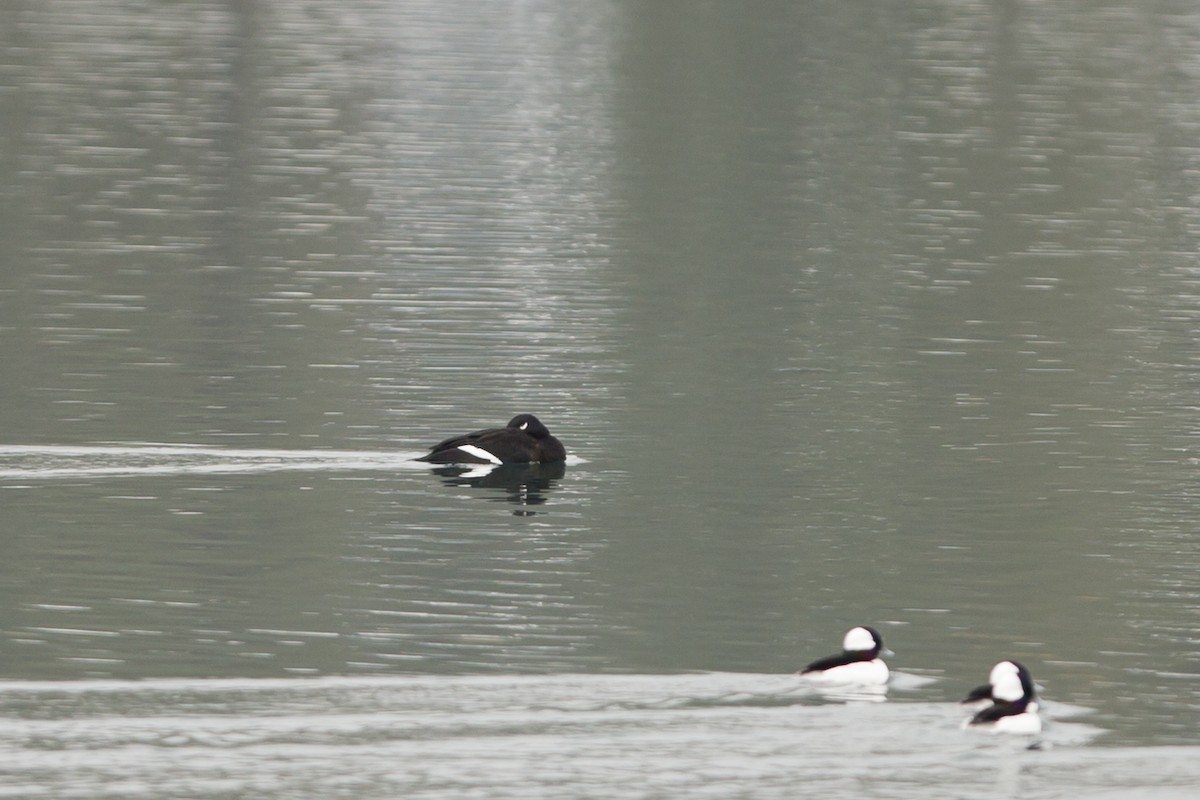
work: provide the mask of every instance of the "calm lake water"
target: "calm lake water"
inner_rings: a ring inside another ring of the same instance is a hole
[[[1191,4],[914,2],[876,7],[834,2],[693,3],[372,1],[244,3],[16,2],[0,25],[0,504],[0,797],[896,797],[1195,797],[1200,780],[1200,580],[1200,14]],[[536,412],[572,453],[566,465],[453,476],[411,460],[444,436],[502,423],[518,412]],[[1002,657],[1023,660],[1042,689],[1048,724],[1039,749],[961,730],[959,700]],[[897,675],[884,703],[809,694],[790,674],[865,622],[884,632]]]

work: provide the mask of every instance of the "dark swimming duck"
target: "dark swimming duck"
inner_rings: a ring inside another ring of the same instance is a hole
[[[434,463],[511,464],[537,462],[546,463],[563,461],[566,457],[566,452],[561,442],[549,433],[548,429],[532,414],[519,414],[509,421],[506,427],[486,429],[446,439],[433,446],[430,453],[416,460]]]

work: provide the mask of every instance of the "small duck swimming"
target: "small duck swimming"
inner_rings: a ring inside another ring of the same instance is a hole
[[[441,464],[457,463],[498,465],[539,462],[543,463],[560,462],[566,459],[565,448],[533,414],[522,414],[515,416],[504,428],[491,428],[445,439],[432,447],[430,453],[416,460]]]
[[[889,677],[889,670],[886,664],[879,656],[883,653],[892,654],[885,650],[881,636],[873,627],[859,626],[849,630],[843,640],[843,649],[841,653],[817,660],[804,667],[799,674],[806,679],[825,685],[846,685],[877,686],[887,684]]]
[[[1041,731],[1042,726],[1031,675],[1025,667],[1016,661],[1008,660],[997,663],[990,671],[988,684],[974,688],[962,702],[966,704],[988,700],[992,703],[975,714],[965,725],[1000,732],[1022,734],[1034,734]]]

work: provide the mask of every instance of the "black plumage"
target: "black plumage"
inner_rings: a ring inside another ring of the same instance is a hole
[[[516,416],[503,428],[491,428],[445,439],[432,447],[431,452],[417,460],[433,463],[512,464],[537,462],[546,463],[563,461],[566,457],[565,448],[533,414],[521,414]]]
[[[1028,697],[1024,697],[1014,702],[996,700],[992,705],[977,712],[971,719],[969,725],[979,725],[993,723],[1004,717],[1022,714],[1026,712],[1032,699]]]

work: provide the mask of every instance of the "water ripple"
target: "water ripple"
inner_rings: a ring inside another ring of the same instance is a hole
[[[1194,747],[1098,751],[1086,746],[1097,731],[1079,723],[1055,721],[1037,751],[1028,751],[1026,739],[982,736],[960,729],[961,708],[947,702],[828,703],[803,692],[791,675],[703,673],[688,675],[439,677],[277,680],[187,680],[0,683],[0,759],[5,765],[5,794],[50,793],[57,797],[211,797],[245,793],[260,797],[518,798],[580,796],[794,797],[798,786],[815,795],[857,789],[873,796],[906,798],[1009,797],[1015,787],[1037,787],[1045,797],[1059,789],[1134,787],[1178,791],[1200,778]],[[1103,784],[1094,774],[1103,763]]]

